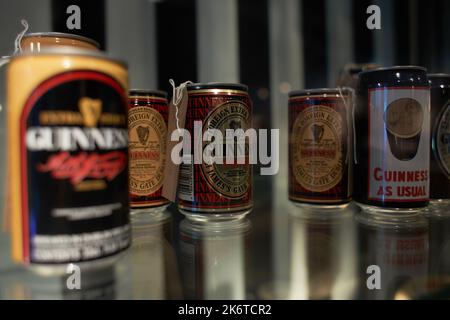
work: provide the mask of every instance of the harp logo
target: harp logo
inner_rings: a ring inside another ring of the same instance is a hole
[[[102,101],[99,99],[93,99],[86,97],[84,97],[79,100],[79,109],[82,115],[85,127],[96,127],[101,115],[102,111]]]
[[[149,127],[143,126],[138,126],[136,130],[138,135],[139,142],[143,145],[145,145],[146,144],[149,137],[149,133],[150,133]]]

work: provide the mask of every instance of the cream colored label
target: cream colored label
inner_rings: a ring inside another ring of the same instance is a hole
[[[224,153],[223,164],[212,164],[202,163],[202,173],[206,180],[213,189],[220,194],[228,198],[240,198],[246,195],[250,187],[251,167],[248,160],[243,164],[237,164],[237,158],[233,159],[235,164],[226,164]],[[204,122],[203,131],[210,129],[216,129],[220,131],[225,139],[227,129],[232,129],[236,130],[241,129],[245,132],[250,127],[250,113],[247,107],[241,101],[230,101],[217,106],[208,116]],[[248,157],[248,141],[246,140],[244,155]],[[244,147],[236,144],[234,148]]]
[[[330,189],[337,185],[342,179],[343,158],[342,141],[342,118],[340,114],[331,108],[326,106],[314,106],[306,109],[299,114],[293,125],[292,133],[292,168],[296,181],[304,188],[310,191],[317,192],[322,192]]]
[[[136,107],[129,110],[129,159],[130,189],[131,194],[142,196],[149,195],[157,191],[162,186],[165,161],[166,143],[167,127],[161,114],[157,111],[149,107]]]

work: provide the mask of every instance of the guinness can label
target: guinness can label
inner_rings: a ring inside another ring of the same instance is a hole
[[[9,140],[12,200],[14,228],[13,249],[15,258],[23,262],[41,264],[53,264],[89,261],[113,255],[129,246],[130,238],[127,164],[128,158],[127,100],[124,82],[120,81],[121,75],[126,73],[120,65],[98,57],[61,55],[49,56],[25,56],[14,59],[8,69],[9,131]],[[85,66],[92,58],[100,69],[105,63],[104,72],[90,69],[56,70],[69,59],[73,66]],[[22,93],[15,89],[18,81],[25,81]],[[110,74],[105,72],[110,67]],[[52,71],[53,75],[45,74]],[[113,70],[118,70],[116,75]]]
[[[193,215],[203,215],[202,218],[213,219],[222,214],[234,216],[248,213],[252,206],[252,167],[249,161],[249,142],[247,138],[243,144],[236,143],[235,137],[230,137],[234,141],[227,141],[227,130],[240,130],[244,132],[251,127],[251,103],[246,86],[238,84],[205,83],[207,84],[193,84],[187,87],[188,93],[188,102],[185,128],[189,131],[193,141],[190,154],[182,155],[192,161],[190,164],[186,163],[181,164],[180,169],[178,191],[179,207],[189,218]],[[220,156],[216,151],[215,146],[207,136],[213,130],[221,133],[223,145]],[[214,163],[205,158],[200,162],[196,161],[194,150],[199,149],[202,154],[211,154],[215,159]],[[232,156],[233,163],[227,163],[227,153]],[[226,151],[229,146],[233,147],[234,154]],[[197,130],[194,123],[202,123]],[[236,148],[246,148],[240,151]]]
[[[369,149],[368,166],[369,172],[368,199],[386,202],[394,201],[399,202],[424,202],[429,198],[429,152],[430,126],[429,109],[430,101],[429,88],[405,87],[397,88],[392,87],[388,88],[369,89]]]
[[[289,196],[291,201],[318,204],[336,204],[349,202],[351,195],[351,185],[349,153],[351,149],[351,133],[348,118],[349,113],[347,109],[351,102],[350,95],[346,92],[342,94],[336,89],[318,89],[291,93],[289,101],[289,124],[290,128],[289,161]]]
[[[293,140],[294,145],[293,152],[293,171],[297,182],[306,189],[316,192],[322,192],[334,187],[342,178],[343,155],[342,144],[342,119],[340,114],[326,106],[318,106],[304,110],[298,117],[294,123],[293,132],[294,133]]]
[[[248,152],[244,151],[239,153],[235,149],[235,154],[247,155],[241,163],[248,163],[244,165],[232,165],[226,164],[226,151],[224,148],[223,160],[223,164],[209,164],[204,161],[201,168],[203,177],[208,183],[210,187],[223,196],[232,199],[238,199],[244,197],[250,188],[251,169],[248,160]],[[250,120],[250,113],[246,105],[238,101],[230,101],[217,106],[206,118],[203,124],[203,134],[209,129],[215,129],[220,131],[225,139],[226,139],[226,129],[241,129],[245,132],[249,128]],[[235,157],[234,161],[239,164],[239,159]],[[245,146],[248,151],[248,140]],[[204,146],[207,144],[204,141]],[[226,140],[224,142],[226,147]]]
[[[443,108],[434,132],[433,142],[434,142],[438,161],[441,168],[447,178],[450,179],[450,102]]]
[[[129,165],[130,181],[130,204],[132,208],[153,207],[158,207],[169,202],[161,196],[164,176],[166,149],[168,106],[165,93],[152,91],[144,92],[140,90],[130,91],[128,122],[129,132],[129,143],[130,161]]]

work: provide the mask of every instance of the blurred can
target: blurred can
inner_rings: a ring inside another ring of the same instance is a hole
[[[223,138],[223,154],[215,158],[221,158],[222,163],[217,162],[210,164],[204,158],[200,163],[196,163],[194,151],[189,156],[192,164],[181,164],[178,191],[180,209],[189,219],[206,220],[240,219],[252,209],[252,167],[249,161],[249,143],[245,140],[245,146],[236,145],[235,139],[228,141],[226,131],[231,129],[236,130],[240,129],[244,132],[252,126],[252,107],[247,86],[239,84],[211,83],[205,84],[192,84],[187,87],[188,95],[188,103],[185,128],[193,139],[192,150],[199,149],[201,154],[210,142],[204,141],[204,134],[211,130],[220,131]],[[233,164],[226,163],[226,155],[229,142],[234,146]],[[201,128],[196,128],[196,124],[201,124]],[[244,160],[242,165],[239,160]]]
[[[431,102],[431,121],[432,131],[431,135],[430,176],[430,197],[432,204],[450,204],[450,75],[446,74],[429,74],[428,79],[430,84]]]
[[[358,76],[360,72],[364,71],[371,70],[381,67],[381,66],[374,63],[349,63],[344,66],[340,71],[339,76],[336,82],[338,87],[348,87],[356,90],[358,82]]]
[[[357,103],[355,111],[355,182],[358,186],[354,191],[354,198],[364,209],[374,212],[407,212],[416,211],[428,205],[429,199],[430,120],[430,91],[425,68],[407,66],[401,67],[383,68],[360,73],[357,94]]]
[[[127,70],[124,64],[103,55],[67,49],[37,54],[24,54],[13,58],[7,69],[8,91],[8,138],[12,228],[13,238],[12,246],[13,258],[18,262],[32,265],[37,272],[50,273],[64,272],[67,263],[82,263],[86,268],[109,264],[115,255],[127,248],[130,244],[129,207],[128,190]]]
[[[129,168],[130,190],[130,204],[131,208],[155,208],[162,209],[168,204],[168,200],[162,197],[162,187],[163,183],[165,162],[168,114],[168,106],[167,95],[165,92],[150,90],[130,90],[129,97],[128,123],[129,137]]]
[[[345,206],[351,201],[352,185],[352,134],[350,117],[351,113],[352,99],[351,91],[347,89],[314,89],[291,92],[289,96],[289,196],[290,200],[296,203],[333,206]]]

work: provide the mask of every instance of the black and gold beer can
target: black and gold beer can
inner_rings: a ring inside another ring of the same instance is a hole
[[[24,54],[13,57],[8,67],[7,75],[9,178],[10,202],[12,222],[12,251],[14,260],[31,266],[39,272],[48,273],[65,272],[65,266],[70,263],[82,264],[87,267],[103,265],[113,262],[113,257],[130,245],[128,170],[128,132],[127,128],[128,90],[127,69],[124,64],[93,52],[67,49],[63,50]]]
[[[188,101],[185,128],[190,134],[192,142],[191,153],[183,157],[189,157],[190,165],[185,162],[180,166],[179,184],[178,188],[179,208],[189,219],[206,220],[217,219],[215,220],[242,218],[245,214],[249,213],[252,207],[252,167],[249,161],[249,139],[244,139],[244,145],[235,144],[235,139],[227,139],[227,130],[245,132],[252,127],[252,106],[247,86],[239,84],[217,83],[187,85]],[[210,142],[218,137],[206,139],[206,135],[211,131],[220,133],[223,145],[221,155],[215,154],[216,162],[208,163],[205,158],[197,159],[197,155],[203,155],[205,148],[211,148]],[[227,151],[233,149],[232,160],[230,164],[227,160]]]
[[[129,97],[128,124],[129,136],[129,168],[130,190],[130,205],[132,209],[157,208],[161,209],[168,204],[168,200],[162,197],[162,188],[164,175],[168,118],[168,108],[167,93],[153,90],[136,90],[130,90]]]
[[[345,206],[350,202],[352,193],[352,160],[351,121],[350,121],[352,98],[351,91],[347,89],[315,89],[311,90],[294,91],[289,94],[289,200],[305,205]]]

